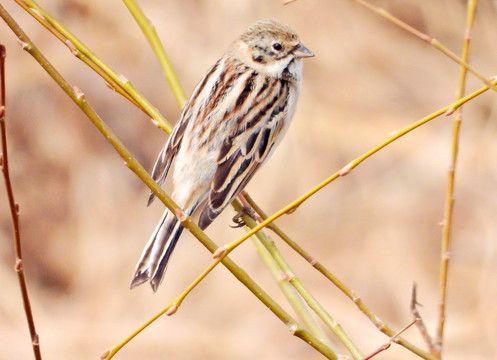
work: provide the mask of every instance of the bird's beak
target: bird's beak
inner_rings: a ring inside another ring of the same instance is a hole
[[[306,48],[303,44],[299,43],[294,49],[293,54],[298,58],[314,57],[314,56],[313,52]]]

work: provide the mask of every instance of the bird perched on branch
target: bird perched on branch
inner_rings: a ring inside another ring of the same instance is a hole
[[[152,176],[159,185],[163,183],[174,158],[175,164],[172,177],[174,189],[171,198],[190,216],[198,206],[202,206],[198,226],[204,230],[240,192],[259,168],[272,154],[288,128],[295,111],[301,85],[303,58],[315,56],[312,52],[303,45],[295,31],[283,24],[273,20],[260,20],[248,27],[226,52],[208,71],[193,92],[153,168]],[[169,260],[183,229],[176,216],[166,209],[147,244],[138,262],[131,284],[131,289],[149,280],[154,292],[161,282]],[[151,193],[149,205],[155,197]]]

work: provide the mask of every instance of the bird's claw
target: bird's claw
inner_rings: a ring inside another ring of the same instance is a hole
[[[256,214],[253,208],[244,206],[238,211],[232,219],[234,223],[234,225],[230,225],[230,227],[235,228],[239,228],[245,226],[246,224],[242,217],[243,215],[247,215],[251,217],[252,219],[256,219]]]

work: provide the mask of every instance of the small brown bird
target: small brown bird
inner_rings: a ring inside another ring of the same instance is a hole
[[[201,211],[198,226],[204,230],[240,192],[258,169],[272,154],[286,131],[294,114],[300,91],[303,65],[302,58],[315,56],[300,41],[298,36],[290,27],[273,20],[261,20],[249,26],[220,59],[211,67],[195,89],[186,105],[165,146],[160,153],[153,169],[152,176],[159,184],[163,184],[174,157],[175,165],[173,176],[173,199],[189,216],[200,205],[205,203]],[[137,266],[130,288],[135,287],[149,280],[154,293],[161,282],[168,262],[183,229],[174,214],[166,210],[146,245]],[[149,205],[155,197],[151,193]]]

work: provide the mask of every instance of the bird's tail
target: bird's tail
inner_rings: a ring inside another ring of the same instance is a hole
[[[133,288],[149,280],[154,293],[156,291],[162,280],[170,257],[183,230],[183,226],[178,221],[175,215],[171,211],[166,210],[146,245],[138,262],[130,287]],[[192,211],[188,211],[187,214],[190,215]]]

